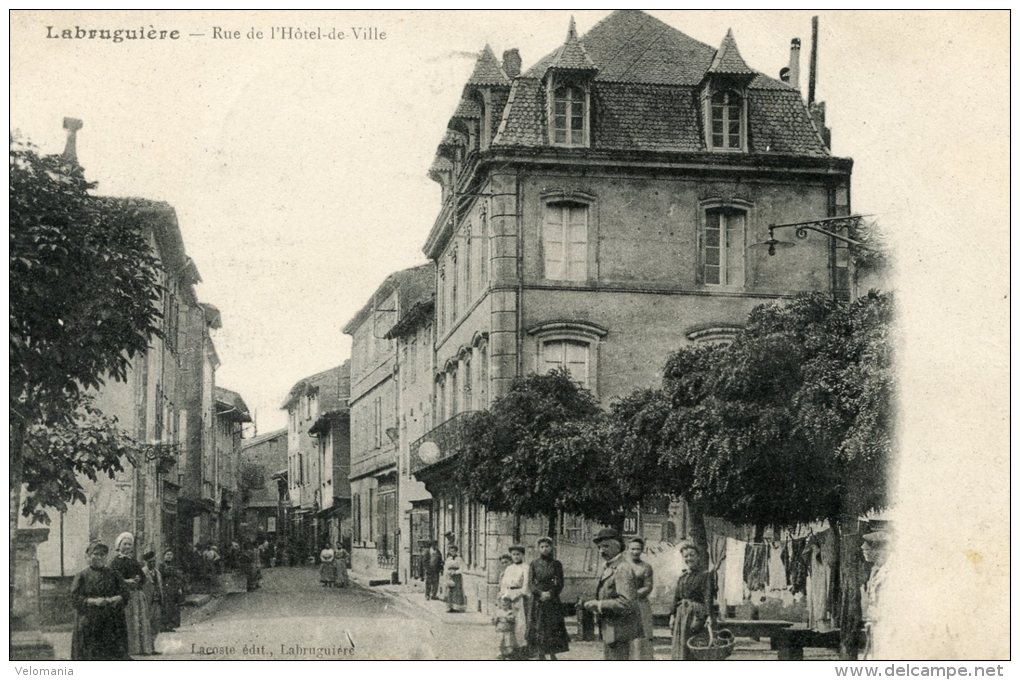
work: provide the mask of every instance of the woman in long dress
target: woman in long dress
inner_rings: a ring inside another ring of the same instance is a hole
[[[174,555],[173,550],[168,548],[164,551],[162,564],[160,570],[163,580],[164,599],[162,605],[162,631],[167,632],[174,631],[181,624],[180,607],[184,599],[184,589],[183,574],[174,561]]]
[[[564,575],[562,563],[553,557],[553,543],[550,537],[542,537],[537,543],[540,555],[529,565],[529,582],[528,591],[530,600],[527,638],[530,652],[543,660],[547,657],[551,660],[556,660],[556,654],[569,652],[569,636],[565,627],[563,607],[560,598],[564,585]]]
[[[156,552],[148,551],[143,556],[143,573],[145,577],[145,584],[142,590],[149,605],[150,625],[151,634],[154,640],[162,628],[162,605],[164,598],[164,586],[162,576],[158,569],[156,561]]]
[[[338,541],[335,553],[335,559],[337,574],[337,587],[342,588],[347,587],[349,583],[348,574],[348,564],[349,554]]]
[[[638,606],[643,632],[642,636],[632,641],[631,660],[653,660],[653,638],[654,628],[651,605],[649,598],[653,588],[653,570],[651,565],[641,559],[645,546],[644,538],[634,537],[628,543],[628,553],[635,576],[637,586]]]
[[[127,634],[124,612],[129,596],[126,585],[120,575],[104,564],[109,551],[108,546],[95,540],[87,551],[89,558],[89,566],[74,577],[71,590],[71,602],[75,612],[71,651],[71,660],[129,660]]]
[[[690,658],[687,646],[688,640],[705,629],[706,625],[713,616],[712,605],[715,594],[715,588],[713,574],[707,570],[705,558],[700,548],[692,542],[685,542],[681,547],[681,554],[686,566],[678,581],[674,598],[673,614],[670,622],[672,630],[672,659],[677,660],[686,660]]]
[[[499,598],[504,601],[509,602],[514,621],[513,640],[512,645],[507,635],[508,646],[513,647],[506,656],[512,659],[527,659],[527,640],[528,624],[527,620],[528,568],[523,562],[525,548],[521,545],[512,545],[508,550],[511,557],[511,562],[502,573],[499,585]]]
[[[121,533],[115,542],[116,556],[110,561],[110,568],[119,574],[129,592],[129,597],[125,611],[125,615],[128,634],[128,652],[132,655],[154,655],[154,640],[150,626],[149,607],[142,589],[146,579],[141,566],[134,558],[134,537],[130,532]]]
[[[448,555],[443,567],[446,574],[446,595],[447,611],[451,613],[464,612],[466,605],[466,600],[463,585],[463,577],[462,570],[464,565],[459,555],[459,549],[452,545],[448,547]]]

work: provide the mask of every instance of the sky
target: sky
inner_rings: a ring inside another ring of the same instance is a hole
[[[526,69],[563,42],[572,13],[582,35],[608,11],[427,11],[281,14],[137,12],[14,12],[11,21],[11,125],[47,152],[64,148],[63,116],[84,119],[78,145],[80,162],[103,193],[166,200],[176,209],[186,247],[203,277],[198,296],[222,310],[224,327],[214,335],[221,363],[216,382],[243,394],[262,433],[285,425],[281,402],[295,381],[348,359],[351,339],[340,330],[390,272],[423,262],[422,246],[439,209],[439,187],[425,175],[477,54],[487,42],[497,54],[518,47]],[[974,506],[974,497],[998,498],[1009,476],[992,481],[958,462],[980,458],[985,469],[1009,462],[1001,434],[1008,419],[1009,191],[1009,16],[1002,13],[820,12],[817,98],[826,102],[835,155],[854,158],[852,200],[855,211],[875,215],[892,240],[897,264],[904,457],[924,463],[902,467],[900,484],[923,505],[948,468],[959,482],[957,490],[941,490],[928,516],[965,516],[975,532],[1002,514]],[[788,62],[790,38],[802,38],[801,80],[806,84],[812,12],[654,11],[650,14],[714,47],[731,27],[746,63],[773,77]],[[180,41],[111,42],[47,39],[47,28],[75,26],[180,29]],[[344,30],[347,40],[293,41],[247,39],[248,32],[282,26]],[[386,32],[386,40],[353,40],[352,26]],[[214,28],[241,32],[241,39],[213,38]],[[920,555],[943,544],[929,540]]]

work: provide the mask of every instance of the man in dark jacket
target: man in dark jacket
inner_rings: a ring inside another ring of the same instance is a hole
[[[439,582],[443,569],[443,559],[434,541],[429,543],[426,554],[423,557],[424,564],[423,565],[426,585],[425,594],[427,600],[437,599]]]
[[[623,559],[621,535],[614,529],[604,529],[599,531],[594,540],[605,563],[597,585],[595,599],[584,602],[584,608],[597,615],[604,645],[604,659],[609,660],[629,660],[630,642],[642,635],[642,629],[638,607],[637,584],[635,573]]]

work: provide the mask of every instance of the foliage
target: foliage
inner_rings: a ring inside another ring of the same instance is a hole
[[[121,458],[132,458],[138,450],[137,443],[118,426],[116,418],[107,417],[95,406],[92,398],[81,394],[76,399],[70,418],[45,424],[37,422],[28,427],[25,444],[31,464],[24,465],[23,478],[27,491],[23,500],[22,513],[36,522],[49,523],[49,518],[43,508],[48,507],[63,513],[69,504],[75,502],[85,503],[86,497],[79,479],[83,477],[96,481],[103,473],[111,478],[122,469]]]
[[[788,525],[862,513],[885,505],[885,484],[891,441],[890,401],[892,392],[891,359],[887,335],[892,303],[887,296],[873,294],[847,305],[820,294],[802,296],[787,304],[766,304],[753,310],[746,327],[729,347],[684,348],[669,357],[664,374],[663,389],[670,400],[670,412],[663,427],[663,468],[689,475],[677,490],[687,485],[687,498],[703,505],[707,513],[739,523]]]
[[[506,394],[495,401],[489,409],[472,415],[464,426],[463,441],[455,474],[460,485],[470,497],[493,510],[529,516],[555,516],[557,511],[576,512],[593,519],[621,517],[622,505],[613,494],[612,473],[604,465],[604,424],[600,420],[601,411],[593,395],[573,381],[566,371],[560,370],[544,375],[532,375],[515,380]]]
[[[128,439],[116,428],[115,419],[106,419],[84,395],[102,386],[108,377],[124,381],[132,359],[146,351],[151,337],[160,334],[158,261],[151,252],[136,209],[88,194],[95,186],[86,180],[80,167],[57,156],[41,156],[30,144],[10,139],[9,283],[9,405],[14,423],[11,429],[11,491],[14,500],[22,480],[30,485],[23,512],[41,519],[41,506],[63,509],[69,501],[84,500],[75,473],[91,477],[120,470],[119,457],[129,451]]]
[[[159,333],[158,299],[161,293],[157,273],[158,264],[138,226],[137,214],[89,195],[94,185],[86,180],[80,167],[57,156],[41,156],[29,145],[12,139],[10,145],[9,277],[10,281],[10,398],[17,411],[30,419],[64,419],[73,411],[74,397],[83,391],[100,387],[107,375],[123,381],[133,356],[146,352],[150,337]]]
[[[239,467],[239,485],[241,489],[247,491],[264,489],[266,485],[265,467],[248,461],[243,461]]]

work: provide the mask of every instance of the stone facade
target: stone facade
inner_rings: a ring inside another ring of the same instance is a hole
[[[437,152],[431,175],[442,187],[444,203],[423,249],[437,265],[434,428],[411,447],[412,473],[433,494],[433,539],[459,544],[467,566],[465,581],[469,609],[487,610],[494,596],[498,555],[515,539],[529,544],[548,531],[548,520],[504,517],[466,500],[449,480],[450,459],[456,455],[455,422],[467,412],[488,406],[517,376],[565,367],[605,405],[637,388],[658,386],[668,353],[688,343],[726,341],[756,305],[812,290],[848,295],[846,263],[832,241],[814,232],[776,258],[755,245],[768,238],[768,225],[849,214],[850,160],[830,156],[827,131],[793,86],[760,75],[742,62],[732,34],[715,50],[638,11],[614,13],[581,38],[570,29],[565,45],[522,75],[508,72],[485,48]],[[569,599],[593,577],[596,562],[591,544],[592,527],[572,517],[557,518],[557,551],[567,570]],[[425,441],[444,448],[425,461],[414,457]]]

